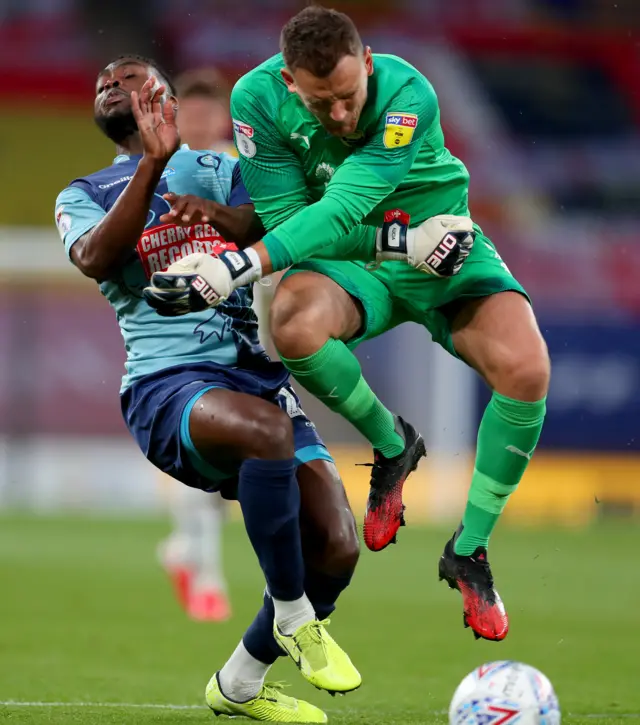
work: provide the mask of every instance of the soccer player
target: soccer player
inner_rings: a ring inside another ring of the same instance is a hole
[[[84,275],[95,279],[116,313],[128,355],[121,393],[122,412],[129,430],[148,459],[162,471],[192,487],[220,491],[225,498],[238,498],[248,534],[268,583],[263,606],[228,662],[212,677],[205,695],[213,711],[267,720],[326,722],[326,714],[308,703],[290,698],[263,682],[269,667],[283,651],[293,658],[304,677],[318,688],[336,692],[352,691],[362,683],[358,671],[327,632],[323,621],[352,576],[358,553],[354,521],[333,462],[311,422],[304,416],[283,365],[270,361],[259,342],[249,287],[238,289],[221,307],[178,320],[159,318],[141,296],[152,272],[195,250],[210,253],[261,238],[262,233],[241,180],[236,160],[226,155],[180,148],[175,118],[177,105],[168,79],[153,61],[133,56],[116,59],[98,75],[94,116],[99,127],[118,147],[114,165],[73,181],[56,199],[56,223],[70,259]],[[168,215],[170,194],[191,191],[207,199],[207,221],[179,228]]]
[[[180,111],[178,122],[181,139],[193,149],[210,149],[236,156],[236,150],[232,140],[232,125],[229,106],[230,87],[226,80],[218,70],[212,67],[206,67],[184,72],[175,79],[176,92],[180,103]]]
[[[365,540],[369,548],[382,549],[395,534],[400,521],[402,476],[393,477],[392,466],[415,439],[379,402],[363,378],[352,350],[357,344],[407,320],[421,323],[444,348],[474,368],[494,391],[478,431],[476,461],[462,523],[446,546],[439,562],[439,576],[462,593],[465,623],[480,637],[500,641],[508,633],[508,618],[495,587],[487,557],[488,540],[509,498],[516,489],[535,450],[544,421],[550,370],[548,353],[524,289],[511,274],[491,242],[468,216],[468,170],[445,148],[435,91],[423,75],[399,57],[371,54],[346,14],[310,6],[291,19],[281,33],[281,53],[242,77],[232,92],[231,106],[244,181],[268,234],[239,260],[223,253],[219,260],[195,255],[154,278],[146,297],[166,314],[185,311],[158,288],[197,280],[204,295],[191,287],[182,291],[188,308],[198,308],[225,298],[236,285],[295,264],[279,289],[272,308],[272,333],[282,359],[299,382],[361,430],[374,445],[376,454],[365,524]],[[378,267],[322,259],[377,260]],[[402,376],[401,366],[389,374]]]
[[[173,517],[172,533],[159,546],[160,559],[173,582],[180,602],[192,619],[200,621],[225,621],[231,614],[222,561],[222,533],[226,507],[219,492],[208,493],[177,483],[170,490],[170,504]],[[215,68],[202,68],[185,72],[174,80],[180,111],[177,121],[181,140],[193,149],[205,149],[237,155],[231,140],[231,120],[229,108],[229,88],[221,74]]]

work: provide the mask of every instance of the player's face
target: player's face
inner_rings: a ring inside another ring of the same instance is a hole
[[[181,99],[178,123],[181,139],[193,149],[215,149],[217,145],[229,138],[230,134],[231,122],[228,105],[222,99],[210,98],[203,96],[191,96]]]
[[[137,131],[137,126],[131,109],[131,91],[139,92],[148,78],[155,73],[154,69],[136,61],[123,59],[107,66],[97,79],[94,107],[94,115],[96,122],[106,136],[116,143],[120,143],[129,136]]]
[[[367,100],[368,77],[373,73],[373,62],[370,48],[366,47],[360,56],[345,56],[340,60],[331,74],[325,78],[318,78],[305,69],[300,68],[293,72],[283,71],[283,77],[290,91],[297,93],[306,107],[320,122],[330,134],[341,137],[346,136],[356,131],[362,110]]]

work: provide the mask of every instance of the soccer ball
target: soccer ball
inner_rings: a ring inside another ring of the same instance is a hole
[[[531,666],[513,661],[497,661],[482,665],[466,676],[455,691],[449,710],[449,725],[560,725],[561,717],[558,700],[551,684],[546,676]]]

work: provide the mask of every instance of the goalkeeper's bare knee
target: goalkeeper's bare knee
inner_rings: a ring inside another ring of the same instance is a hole
[[[320,349],[329,339],[340,339],[345,341],[353,337],[361,327],[363,316],[361,305],[341,287],[327,276],[314,272],[301,272],[289,276],[280,283],[270,310],[270,327],[273,340],[280,355],[288,359],[298,359],[312,355]]]

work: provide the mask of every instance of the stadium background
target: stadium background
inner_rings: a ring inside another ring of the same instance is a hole
[[[365,40],[376,49],[401,53],[430,76],[439,94],[448,145],[471,169],[471,210],[532,296],[554,360],[549,412],[539,451],[506,516],[526,519],[553,517],[567,523],[584,523],[611,511],[639,507],[640,311],[640,171],[636,162],[640,149],[640,59],[632,25],[640,16],[637,2],[466,0],[443,2],[352,2],[341,3],[360,23]],[[172,3],[109,2],[109,12],[72,0],[9,2],[0,11],[0,271],[4,279],[0,291],[0,501],[3,505],[144,508],[163,505],[153,475],[127,435],[119,413],[117,395],[123,352],[114,318],[98,291],[66,262],[52,224],[54,196],[72,179],[110,163],[113,152],[91,122],[94,74],[109,56],[132,49],[151,55],[173,71],[215,64],[232,80],[276,50],[278,28],[297,2],[185,2],[178,13]],[[468,372],[434,347],[420,328],[408,325],[360,349],[362,363],[375,388],[390,406],[419,425],[432,454],[410,486],[411,517],[444,518],[459,509],[468,476],[474,428],[487,394]],[[305,407],[340,460],[340,469],[358,507],[366,488],[366,471],[352,465],[368,456],[354,430],[306,396]]]
[[[609,541],[612,556],[622,534],[636,540],[640,501],[640,163],[640,4],[635,0],[337,0],[331,5],[350,12],[373,50],[400,54],[427,74],[439,94],[447,144],[471,169],[471,211],[531,295],[551,352],[553,371],[546,426],[536,455],[504,518],[514,528],[536,526],[527,542],[538,547],[535,531],[571,527],[584,540]],[[74,0],[4,0],[0,6],[0,529],[12,533],[0,538],[0,558],[9,572],[9,549],[40,530],[31,515],[36,511],[48,525],[60,514],[163,517],[167,488],[127,436],[117,400],[124,353],[114,316],[94,284],[69,266],[53,224],[54,196],[73,178],[110,164],[114,152],[91,121],[95,74],[112,55],[132,51],[153,56],[173,72],[214,64],[232,80],[274,52],[281,23],[304,4],[293,0],[181,0],[112,0],[108,3]],[[432,345],[423,329],[409,324],[358,350],[369,381],[389,406],[419,425],[431,453],[407,487],[408,523],[424,522],[437,531],[458,517],[468,484],[476,426],[488,394],[472,374]],[[303,393],[304,407],[333,451],[360,520],[369,471],[354,465],[369,460],[369,452],[353,429]],[[261,287],[259,297],[264,311],[273,288]]]

